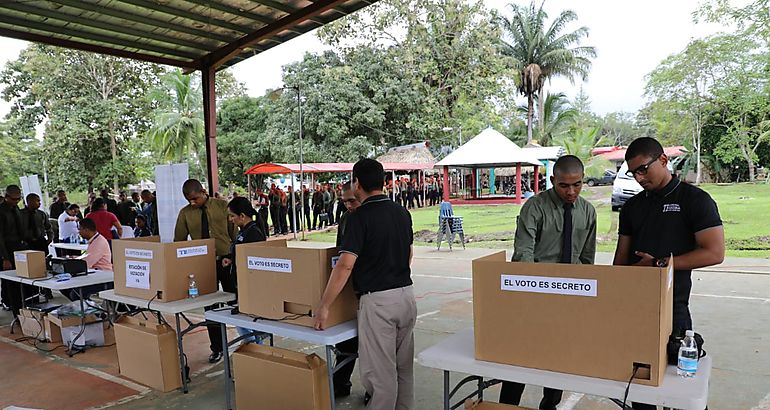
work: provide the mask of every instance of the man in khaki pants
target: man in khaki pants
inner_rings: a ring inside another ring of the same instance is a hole
[[[369,407],[375,410],[414,409],[414,377],[413,373],[414,345],[413,331],[416,320],[416,302],[413,294],[410,265],[412,254],[413,233],[410,213],[381,193],[384,182],[384,170],[380,163],[371,159],[363,159],[354,164],[352,185],[355,197],[361,202],[360,207],[348,217],[339,261],[333,271],[316,314],[315,328],[322,331],[328,318],[329,308],[341,291],[352,273],[353,286],[360,299],[358,318],[359,356],[362,383],[370,400]]]

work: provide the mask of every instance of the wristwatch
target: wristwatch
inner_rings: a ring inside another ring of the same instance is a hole
[[[652,266],[655,267],[662,268],[667,266],[667,261],[664,259],[666,258],[654,258],[652,261]]]

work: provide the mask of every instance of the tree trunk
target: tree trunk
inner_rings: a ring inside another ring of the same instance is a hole
[[[533,127],[532,120],[533,122],[534,100],[534,94],[528,94],[528,102],[527,125],[527,144],[531,144],[533,137]]]
[[[544,92],[544,87],[541,87],[538,92],[538,119],[539,139],[539,143],[543,143],[542,139],[544,138],[544,131],[545,133],[544,127],[545,123],[544,114],[544,105],[545,101]]]
[[[114,128],[114,124],[113,120],[109,120],[109,125],[110,143],[112,162],[113,184],[113,193],[116,194],[119,192],[118,174],[116,170],[117,158],[117,150],[115,133]]]

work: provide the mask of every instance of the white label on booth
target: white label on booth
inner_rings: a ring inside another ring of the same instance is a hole
[[[196,256],[206,255],[208,252],[208,247],[205,245],[201,246],[191,247],[177,249],[177,258],[191,257]]]
[[[587,279],[549,277],[514,275],[501,275],[501,290],[508,291],[539,293],[593,297],[597,297],[597,280]]]
[[[153,259],[153,251],[151,250],[126,248],[124,253],[126,257],[130,257],[142,259]]]
[[[336,266],[340,258],[339,256],[336,256],[331,258],[331,267],[333,270]]]
[[[253,270],[259,270],[276,272],[287,273],[292,273],[292,261],[289,259],[277,259],[273,258],[251,257],[251,256],[247,258],[248,269]]]
[[[150,289],[150,262],[126,261],[126,287],[141,289]]]
[[[17,253],[16,252],[15,257],[16,262],[27,262],[27,258],[26,254],[22,253]]]

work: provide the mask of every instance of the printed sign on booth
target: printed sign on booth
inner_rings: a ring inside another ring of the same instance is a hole
[[[501,277],[501,290],[509,291],[550,294],[592,297],[597,297],[597,280],[591,279],[582,279],[516,275],[507,275],[503,274]]]
[[[150,289],[150,262],[129,261],[126,261],[126,287],[141,289]]]

